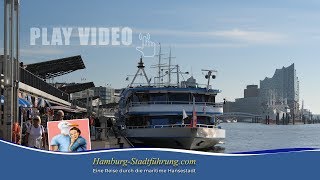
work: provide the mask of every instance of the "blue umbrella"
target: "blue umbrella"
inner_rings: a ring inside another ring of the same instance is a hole
[[[18,98],[20,99],[18,100],[22,99],[20,100],[24,103],[22,104],[25,104],[25,106],[31,108],[32,106],[32,104],[27,100],[22,98]]]
[[[28,102],[22,98],[19,98],[18,102],[19,100],[19,106],[22,107],[32,107],[32,105]],[[3,104],[4,104],[4,102],[5,100],[3,95],[1,95],[0,103]]]
[[[19,98],[18,102],[19,100],[19,106],[26,107],[28,107],[28,105],[24,102],[22,98]]]

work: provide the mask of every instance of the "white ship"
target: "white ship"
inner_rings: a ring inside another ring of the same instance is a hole
[[[141,58],[138,64],[138,70],[131,83],[127,88],[123,90],[120,96],[119,109],[119,122],[123,122],[126,137],[135,145],[139,144],[142,147],[155,147],[200,150],[213,147],[225,138],[225,130],[215,126],[214,117],[223,114],[223,103],[216,103],[215,99],[220,90],[210,89],[210,77],[216,78],[211,70],[205,70],[207,73],[206,77],[208,80],[206,87],[202,88],[197,85],[192,85],[188,84],[180,85],[179,81],[174,85],[170,84],[170,79],[168,83],[159,83],[152,85],[145,72],[144,68],[144,64]],[[146,85],[142,85],[134,86],[135,80],[139,75],[143,75],[147,83]],[[176,70],[178,80],[180,74],[179,70]],[[172,70],[169,62],[169,72],[168,77]]]

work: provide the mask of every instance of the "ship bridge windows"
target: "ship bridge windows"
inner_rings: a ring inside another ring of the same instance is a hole
[[[195,102],[205,102],[205,95],[201,94],[193,94],[194,99],[195,97]]]
[[[211,95],[199,94],[193,94],[194,98],[195,98],[195,102],[202,102],[215,103],[215,95]]]
[[[168,93],[168,97],[169,101],[182,102],[189,102],[190,100],[190,94],[184,93]]]
[[[205,102],[214,103],[215,103],[215,95],[205,95]]]
[[[193,99],[193,97],[195,98],[195,102],[202,102],[215,103],[215,94],[202,94],[192,93],[194,94],[188,93],[174,93],[170,92],[166,93],[149,93],[145,92],[143,93],[136,93],[132,94],[132,96],[128,98],[129,101],[141,103],[157,102],[161,102],[165,103],[172,102],[179,103],[179,102],[183,103],[190,102],[192,103]]]
[[[143,93],[136,93],[132,95],[132,102],[149,102],[149,94]]]
[[[157,93],[155,94],[150,94],[150,101],[153,102],[155,101],[158,102],[160,101],[165,102],[167,101],[167,94],[161,93]]]

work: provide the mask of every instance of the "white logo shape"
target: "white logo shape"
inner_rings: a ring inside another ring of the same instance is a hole
[[[150,40],[150,34],[148,33],[141,33],[139,34],[139,38],[142,42],[142,45],[137,47],[136,46],[136,50],[140,52],[141,53],[143,57],[154,57],[156,52],[156,43],[151,41]]]

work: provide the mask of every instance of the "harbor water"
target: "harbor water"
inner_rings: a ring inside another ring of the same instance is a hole
[[[224,141],[225,144],[219,146],[225,148],[224,152],[227,153],[245,152],[267,150],[275,149],[296,148],[320,148],[320,124],[294,125],[270,125],[251,123],[223,123],[219,125],[226,130],[226,138]]]

